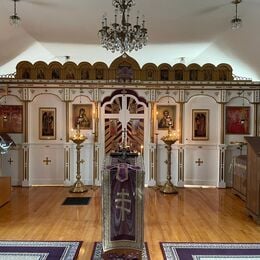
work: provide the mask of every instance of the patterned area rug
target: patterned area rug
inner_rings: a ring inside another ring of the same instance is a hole
[[[256,260],[256,259],[260,260],[260,244],[252,243],[219,243],[176,243],[162,242],[160,244],[163,254],[165,260],[172,260],[176,259],[181,260],[229,260],[231,259],[236,260],[250,260],[248,259]]]
[[[82,243],[81,241],[0,241],[0,260],[70,260],[77,259],[78,254]]]
[[[102,246],[102,242],[95,242],[93,249],[93,251],[92,255],[91,260],[100,260],[104,259],[102,257],[103,250]],[[142,253],[142,260],[150,260],[150,258],[147,244],[145,241],[144,246]],[[121,258],[118,260],[122,260]],[[112,259],[115,260],[117,259]]]

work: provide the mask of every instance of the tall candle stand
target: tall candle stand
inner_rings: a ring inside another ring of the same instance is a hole
[[[167,179],[166,183],[162,186],[160,190],[162,193],[171,194],[177,194],[178,192],[176,188],[171,181],[171,149],[172,151],[171,145],[175,143],[178,139],[178,134],[176,131],[172,131],[171,124],[169,124],[168,134],[167,135],[162,137],[161,139],[166,145],[167,152],[168,158],[166,162],[167,164]]]
[[[76,134],[73,135],[70,139],[76,144],[77,156],[77,163],[76,182],[75,182],[70,190],[70,192],[76,193],[80,193],[87,192],[88,189],[87,188],[83,183],[81,180],[80,169],[80,164],[84,162],[84,160],[80,160],[80,150],[82,146],[81,144],[88,138],[80,133],[79,123],[77,126]]]

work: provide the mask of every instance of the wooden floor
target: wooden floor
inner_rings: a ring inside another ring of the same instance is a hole
[[[160,241],[199,242],[260,242],[260,229],[245,212],[245,203],[239,198],[232,194],[231,189],[221,189],[185,188],[179,189],[179,195],[165,195],[152,188],[145,188],[145,216],[144,223],[145,241],[147,241],[151,259],[158,260],[163,259],[159,244]],[[99,188],[93,189],[79,196],[91,196],[90,205],[84,206],[62,206],[65,197],[78,195],[69,193],[68,188],[58,187],[41,187],[23,188],[15,187],[12,191],[12,198],[10,202],[0,208],[0,240],[80,240],[84,241],[79,254],[79,259],[90,259],[93,247],[95,241],[101,241],[101,200]]]

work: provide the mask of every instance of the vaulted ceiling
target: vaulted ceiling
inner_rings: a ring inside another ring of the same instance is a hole
[[[136,59],[140,66],[146,63],[151,62],[158,65],[165,62],[172,65],[179,62],[183,62],[187,65],[193,63],[203,64],[210,63],[217,65],[221,63],[229,63],[233,68],[233,74],[251,79],[256,81],[260,80],[260,35],[259,31],[260,19],[260,0],[243,0],[238,6],[238,13],[243,21],[242,27],[234,32],[231,28],[230,21],[235,14],[235,6],[228,0],[136,0],[136,4],[131,11],[131,20],[133,24],[138,9],[145,16],[149,37],[147,46],[137,52],[133,51],[129,55]],[[14,72],[17,63],[22,60],[27,60],[33,63],[38,60],[42,60],[48,63],[54,60],[64,63],[69,55],[69,60],[78,63],[82,61],[93,63],[97,61],[102,61],[109,65],[120,53],[113,54],[101,47],[97,33],[101,26],[101,20],[104,13],[108,15],[108,22],[112,21],[114,12],[111,0],[20,0],[17,4],[17,11],[22,20],[20,26],[14,27],[9,24],[9,16],[13,14],[13,0],[0,0],[0,75]]]

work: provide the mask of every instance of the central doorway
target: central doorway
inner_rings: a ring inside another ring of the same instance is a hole
[[[145,112],[145,106],[137,100],[137,98],[131,95],[126,94],[116,96],[104,105],[104,151],[105,155],[109,154],[109,153],[118,149],[120,145],[124,142],[132,150],[141,153],[143,152],[144,142],[144,128],[145,122],[144,118]]]

